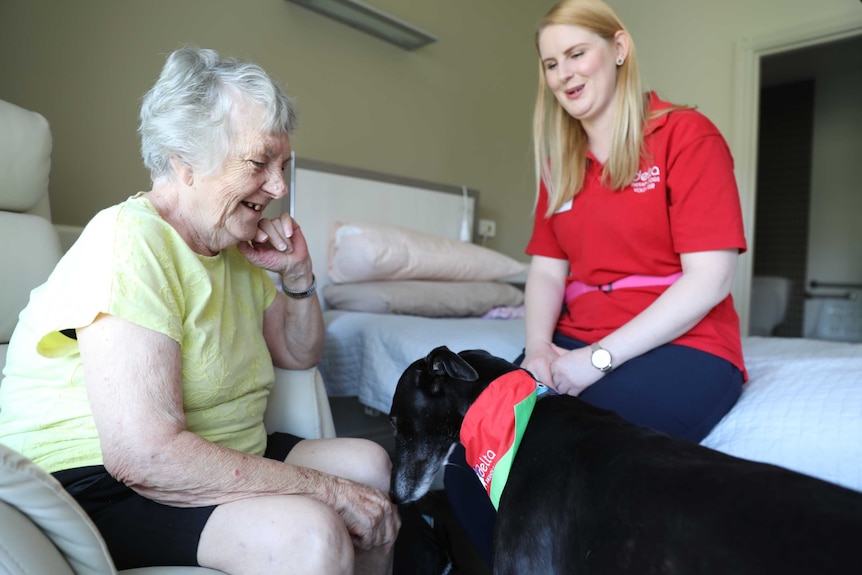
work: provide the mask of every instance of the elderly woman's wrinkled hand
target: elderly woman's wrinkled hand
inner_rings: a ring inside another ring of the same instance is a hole
[[[335,499],[334,507],[344,521],[356,547],[365,550],[382,547],[391,547],[394,543],[400,527],[400,517],[396,507],[385,493],[369,486],[344,479],[338,478],[336,487],[330,495]]]
[[[241,242],[238,246],[239,251],[255,266],[275,272],[283,276],[297,275],[306,264],[309,257],[308,247],[299,225],[288,213],[282,213],[278,218],[262,218],[258,225],[258,231],[254,239],[250,242]]]

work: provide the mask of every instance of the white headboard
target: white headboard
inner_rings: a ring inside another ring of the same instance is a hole
[[[331,282],[328,275],[328,248],[334,222],[358,221],[393,225],[455,239],[460,237],[465,207],[464,193],[461,187],[420,181],[354,168],[347,168],[298,157],[295,161],[295,169],[286,175],[291,183],[292,196],[284,199],[280,210],[289,211],[292,202],[294,217],[301,227],[308,244],[319,288]],[[466,213],[470,226],[471,238],[476,237],[478,191],[467,189]]]

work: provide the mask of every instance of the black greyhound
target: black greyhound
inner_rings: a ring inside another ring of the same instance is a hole
[[[494,573],[499,574],[660,574],[817,575],[862,573],[862,553],[856,546],[862,544],[862,493],[772,465],[740,459],[627,422],[614,413],[593,407],[575,397],[555,395],[537,401],[510,469],[499,503],[494,539]],[[425,494],[458,436],[468,410],[495,379],[521,368],[478,349],[457,354],[442,346],[408,366],[398,383],[389,415],[395,429],[396,450],[392,474],[392,498],[400,504],[415,501]]]

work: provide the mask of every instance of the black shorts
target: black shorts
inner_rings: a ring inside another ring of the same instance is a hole
[[[118,570],[150,566],[197,566],[197,549],[201,533],[215,506],[184,508],[161,504],[140,495],[111,476],[103,466],[89,466],[54,472],[54,476],[83,508],[94,522],[105,540],[110,553]],[[269,435],[265,457],[283,461],[301,438],[283,433]]]

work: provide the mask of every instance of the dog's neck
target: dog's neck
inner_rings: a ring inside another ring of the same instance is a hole
[[[486,490],[493,504],[497,507],[514,457],[536,401],[538,384],[527,371],[520,369],[507,373],[491,382],[479,395],[467,411],[461,426],[460,439],[465,448],[467,461],[473,468]]]

